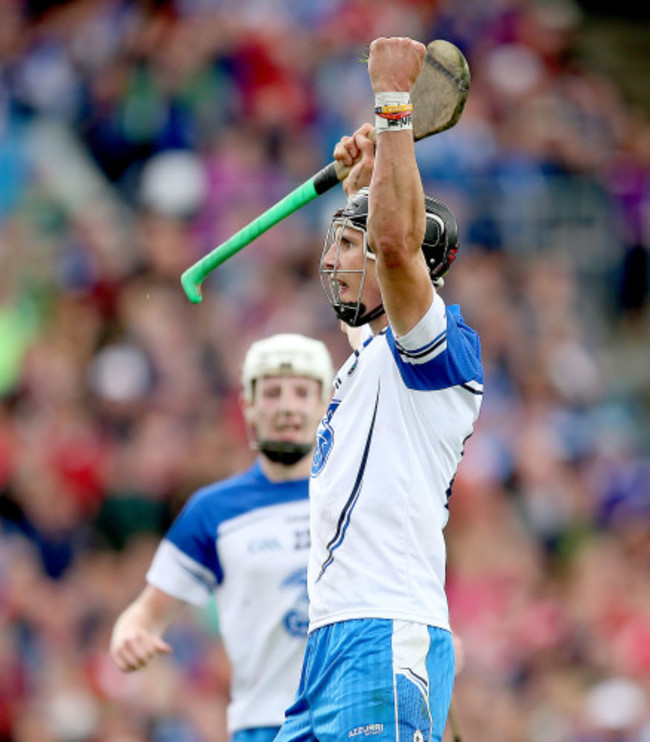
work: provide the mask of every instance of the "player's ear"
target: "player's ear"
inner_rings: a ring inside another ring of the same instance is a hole
[[[255,413],[254,408],[254,399],[250,400],[245,397],[243,393],[240,396],[240,402],[245,422],[248,426],[252,426],[254,422]],[[253,389],[253,395],[255,393]]]
[[[255,392],[253,388],[253,400],[247,400],[243,393],[240,396],[240,401],[242,412],[244,418],[246,435],[251,449],[257,450],[257,442],[256,419],[254,399]]]

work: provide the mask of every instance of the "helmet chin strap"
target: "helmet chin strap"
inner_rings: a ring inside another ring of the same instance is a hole
[[[358,327],[367,324],[385,313],[385,309],[383,303],[378,305],[374,310],[367,311],[365,305],[354,303],[343,303],[333,306],[333,308],[338,318],[350,327]]]
[[[279,463],[286,466],[290,466],[295,464],[309,454],[313,449],[313,443],[308,443],[304,444],[278,441],[258,441],[256,447],[258,451],[271,461],[275,463]]]

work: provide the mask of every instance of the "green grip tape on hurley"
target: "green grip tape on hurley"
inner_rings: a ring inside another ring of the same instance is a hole
[[[339,182],[332,163],[305,182],[234,235],[188,268],[181,276],[181,284],[189,300],[194,303],[200,303],[202,299],[201,284],[208,274],[273,226],[335,185]]]

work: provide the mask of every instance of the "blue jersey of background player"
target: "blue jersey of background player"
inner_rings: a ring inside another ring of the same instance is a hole
[[[480,409],[483,379],[478,336],[464,321],[458,307],[446,306],[437,289],[457,250],[456,219],[444,204],[424,195],[414,150],[408,94],[422,67],[426,47],[408,38],[379,38],[371,44],[367,68],[375,95],[376,143],[368,123],[335,146],[334,159],[352,168],[344,185],[349,203],[333,216],[321,259],[321,277],[330,302],[358,346],[335,377],[333,397],[319,429],[310,482],[309,636],[299,691],[275,742],[337,742],[350,738],[416,742],[440,742],[448,713],[454,679],[454,653],[445,589],[446,548],[443,533],[449,515],[447,504],[456,470]]]
[[[316,428],[330,396],[333,371],[329,353],[322,342],[296,334],[281,334],[253,343],[245,359],[242,373],[244,414],[258,458],[251,468],[224,481],[208,485],[192,495],[159,546],[147,575],[147,587],[116,621],[111,640],[110,654],[119,668],[126,672],[144,668],[157,654],[172,651],[162,635],[184,605],[205,605],[213,591],[216,596],[222,639],[232,667],[231,699],[228,710],[228,731],[238,741],[270,742],[276,734],[298,685],[307,634],[308,616],[306,576],[309,541],[308,480]]]

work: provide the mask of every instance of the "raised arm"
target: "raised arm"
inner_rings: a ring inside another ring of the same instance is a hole
[[[382,293],[383,302],[393,329],[398,335],[405,335],[424,315],[432,302],[433,288],[420,247],[424,236],[425,228],[424,193],[415,154],[413,137],[411,129],[395,126],[378,132],[374,166],[370,183],[368,229],[369,244],[377,257],[377,271]],[[424,45],[411,39],[410,38],[377,38],[370,46],[369,75],[377,103],[405,100],[421,69],[426,50]]]
[[[164,632],[187,603],[168,595],[154,586],[148,585],[136,600],[127,607],[118,618],[113,629],[110,646],[110,655],[118,668],[124,672],[131,672],[146,667],[156,655],[171,653],[171,646],[162,639]]]

